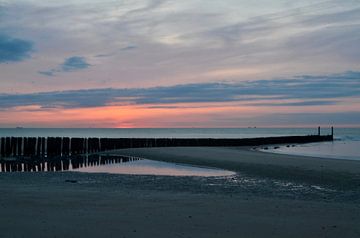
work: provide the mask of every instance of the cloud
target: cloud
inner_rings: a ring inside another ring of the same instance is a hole
[[[293,102],[275,103],[250,103],[246,105],[255,106],[321,106],[330,105],[334,105],[338,103],[338,101],[326,100],[327,101],[315,100],[312,100],[308,101]]]
[[[360,111],[345,111],[343,112],[312,112],[290,113],[273,113],[261,115],[245,117],[241,116],[227,115],[219,114],[212,116],[209,120],[211,124],[217,125],[222,126],[220,125],[234,126],[256,126],[267,125],[283,127],[286,126],[293,126],[297,125],[303,127],[306,125],[321,125],[325,126],[332,125],[351,125],[358,126],[360,119]]]
[[[46,76],[55,76],[55,73],[58,72],[54,70],[50,70],[48,71],[38,71],[39,74],[42,74]]]
[[[153,105],[171,106],[177,103],[206,103],[229,102],[238,102],[244,105],[267,106],[314,106],[333,105],[339,102],[344,98],[352,98],[360,96],[360,72],[352,71],[339,74],[313,76],[309,75],[298,76],[290,79],[283,79],[261,80],[236,83],[203,83],[187,84],[163,87],[118,89],[112,88],[102,88],[98,89],[35,93],[31,94],[0,94],[0,108],[3,109],[22,106],[34,105],[38,105],[44,108],[52,108],[56,107],[67,108],[99,107],[109,105],[126,105],[131,104],[155,106]],[[276,103],[270,103],[266,100],[276,100]]]
[[[105,76],[107,81],[106,87],[118,87],[119,81],[117,75],[121,75],[121,85],[135,87],[154,85],[167,85],[194,82],[205,82],[218,79],[233,80],[256,79],[281,75],[293,75],[305,72],[318,73],[343,71],[350,68],[358,69],[360,47],[357,47],[360,35],[359,23],[360,19],[359,1],[326,1],[314,4],[310,1],[275,1],[261,0],[256,4],[246,1],[227,0],[221,1],[163,1],[151,0],[129,1],[110,1],[92,0],[92,5],[83,0],[68,3],[33,0],[22,5],[10,0],[4,6],[4,13],[1,17],[1,28],[11,32],[18,32],[35,41],[38,50],[36,59],[20,70],[7,69],[9,77],[2,77],[4,85],[13,85],[15,80],[20,86],[32,81],[43,85],[43,90],[53,90],[69,88],[68,80],[58,80],[56,86],[43,84],[43,78],[32,69],[36,68],[44,76],[72,77],[59,71],[65,57],[74,55],[90,57],[102,67],[84,73],[84,77],[78,77],[73,87],[79,89],[86,84],[87,88],[98,87]],[[226,75],[214,75],[207,72],[221,72],[228,69],[239,69]],[[142,48],[138,50],[128,50],[129,43]],[[48,66],[49,62],[55,60],[56,64]],[[35,87],[27,90],[38,91]],[[9,86],[2,92],[10,90]],[[267,5],[259,9],[259,5]],[[254,73],[240,73],[250,71]],[[106,56],[114,58],[109,60]]]
[[[85,58],[84,57],[74,56],[73,57],[67,58],[61,66],[62,71],[67,72],[69,72],[84,69],[89,68],[87,67],[91,66],[91,65],[87,63]]]
[[[95,57],[101,58],[104,57],[108,57],[116,55],[119,52],[124,51],[128,51],[133,50],[137,48],[137,46],[133,45],[130,45],[126,46],[122,48],[121,48],[118,50],[111,53],[108,53],[95,55]]]
[[[360,118],[360,112],[353,111],[351,112],[344,112],[322,113],[282,113],[266,115],[261,117],[255,118],[250,119],[253,123],[266,124],[267,121],[271,121],[273,125],[286,125],[290,122],[295,125],[296,124],[302,125],[307,124],[322,124],[324,125],[339,124],[358,125]]]
[[[39,74],[42,74],[46,76],[54,76],[57,74],[55,73],[66,72],[71,72],[85,69],[91,66],[86,60],[84,57],[76,56],[72,56],[74,57],[70,57],[64,60],[64,62],[56,68],[48,70],[49,71],[38,71]]]
[[[15,62],[21,61],[30,57],[30,54],[33,50],[33,43],[29,41],[21,39],[13,38],[7,35],[3,34],[0,33],[0,63]]]

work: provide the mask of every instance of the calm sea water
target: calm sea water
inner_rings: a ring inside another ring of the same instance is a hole
[[[275,136],[302,135],[317,134],[317,128],[180,128],[160,128],[114,129],[89,128],[73,129],[53,128],[49,129],[43,128],[39,129],[29,128],[4,128],[0,130],[0,137],[8,136],[29,137],[31,136],[36,137],[40,136],[43,137],[57,136],[62,137],[93,137],[118,138],[122,137],[137,138],[144,138],[148,137],[153,138],[249,138]],[[312,143],[289,148],[285,146],[275,150],[271,150],[271,152],[292,154],[307,155],[321,157],[341,159],[347,159],[360,160],[360,128],[335,128],[335,142]],[[322,128],[322,134],[330,134],[330,128]]]
[[[146,137],[155,138],[246,138],[254,137],[275,136],[317,134],[317,128],[139,128],[129,129],[107,128],[106,129],[100,128],[81,128],[77,129],[71,128],[41,128],[37,129],[31,128],[2,128],[0,131],[0,136],[19,136],[28,137],[32,136],[37,137],[37,136],[48,137],[52,136],[67,137],[91,137],[118,138],[122,137],[131,138],[148,138]],[[341,133],[341,136],[350,134],[354,136],[354,129],[339,129],[335,132]],[[329,134],[331,129],[325,128],[321,130],[325,134]]]

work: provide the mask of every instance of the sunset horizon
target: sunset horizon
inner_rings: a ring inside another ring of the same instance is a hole
[[[183,237],[212,238],[320,238],[359,238],[360,231],[360,0],[143,0],[0,0],[0,238],[72,237],[103,238],[119,237],[136,238],[152,237],[163,238]]]
[[[77,0],[70,3],[34,0],[3,1],[0,5],[0,127],[95,127],[117,128],[166,127],[290,127],[327,125],[353,127],[360,127],[360,105],[359,26],[360,4],[355,1],[311,1],[295,2],[283,0],[269,2],[265,0],[256,3],[231,1],[205,3],[201,1],[177,2],[162,0],[116,1],[84,0]]]

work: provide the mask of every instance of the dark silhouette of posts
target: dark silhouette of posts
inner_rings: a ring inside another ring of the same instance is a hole
[[[85,147],[85,139],[83,138],[71,138],[71,153],[74,154],[79,154],[84,153]]]
[[[45,139],[44,137],[41,137],[37,138],[37,151],[36,155],[39,156],[45,156]]]
[[[58,157],[63,158],[72,155],[78,155],[88,153],[95,153],[101,151],[106,151],[125,148],[160,147],[199,146],[254,146],[270,144],[299,143],[306,143],[326,141],[332,141],[334,134],[334,128],[331,126],[331,134],[325,135],[321,135],[321,128],[318,126],[318,134],[303,136],[262,137],[258,138],[221,138],[217,139],[213,138],[127,138],[85,138],[53,137],[43,138],[45,137],[0,137],[0,157],[20,156],[17,160],[22,160],[21,156],[26,157],[27,162],[36,161],[34,165],[29,166],[25,169],[32,170],[36,167],[37,170],[44,170],[39,164],[44,162],[43,157],[47,156],[52,159],[56,159]],[[58,161],[52,161],[49,165],[51,169],[59,169]],[[19,170],[17,163],[12,169]]]
[[[60,137],[49,137],[47,140],[47,155],[49,156],[53,156],[60,155],[61,153],[61,151],[62,141]]]
[[[1,157],[5,157],[5,138],[2,137],[0,141],[1,145],[0,146],[0,155]]]
[[[10,156],[11,146],[11,138],[7,137],[6,136],[5,145],[5,156]]]
[[[23,155],[22,154],[23,140],[23,139],[24,138],[21,137],[17,138],[17,155],[19,156]]]
[[[62,155],[65,156],[66,156],[70,155],[70,139],[69,137],[66,137],[62,138]]]

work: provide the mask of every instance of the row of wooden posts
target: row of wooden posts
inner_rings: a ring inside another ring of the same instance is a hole
[[[90,167],[102,165],[120,163],[124,163],[132,161],[140,160],[141,158],[130,156],[116,155],[118,156],[104,155],[101,156],[94,154],[86,156],[80,155],[69,157],[57,157],[48,159],[41,157],[37,158],[29,159],[24,158],[15,160],[0,160],[0,172],[31,172],[54,171],[63,171],[74,170],[80,168],[86,167]]]
[[[0,157],[17,156],[57,156],[59,155],[64,156],[80,154],[96,152],[100,151],[100,138],[80,138],[58,137],[47,137],[49,138],[41,137],[2,137],[0,141]]]
[[[200,138],[80,138],[58,137],[4,137],[0,138],[0,157],[33,156],[47,157],[56,156],[65,156],[83,154],[88,154],[118,149],[129,148],[152,147],[167,147],[190,146],[256,146],[269,144],[292,143],[307,143],[333,140],[333,135],[309,135],[307,136],[295,136],[273,137],[258,138],[238,139],[222,139]]]

